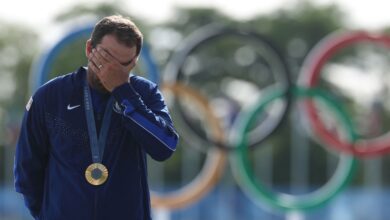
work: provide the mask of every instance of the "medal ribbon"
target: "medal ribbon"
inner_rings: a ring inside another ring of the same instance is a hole
[[[99,137],[98,139],[96,128],[91,95],[87,80],[85,80],[84,91],[84,96],[85,112],[88,128],[89,137],[93,163],[101,163],[103,158],[104,150],[108,133],[109,125],[110,127],[112,109],[113,103],[113,97],[111,96],[107,103],[100,131]]]

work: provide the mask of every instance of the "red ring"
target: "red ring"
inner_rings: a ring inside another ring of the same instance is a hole
[[[364,32],[353,32],[341,33],[337,32],[322,40],[309,54],[303,65],[302,71],[300,75],[300,83],[304,86],[311,88],[317,86],[321,72],[321,70],[328,59],[338,51],[352,44],[363,42],[367,42],[380,43],[390,48],[390,37],[379,34],[372,34]],[[318,116],[314,103],[310,100],[305,100],[304,107],[309,118],[310,123],[316,135],[320,137],[329,147],[359,156],[370,156],[384,154],[390,151],[390,135],[386,134],[376,138],[364,140],[358,140],[354,143],[349,143],[336,136],[324,126],[323,122]]]

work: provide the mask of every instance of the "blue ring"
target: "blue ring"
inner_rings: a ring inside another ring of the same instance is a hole
[[[79,28],[74,30],[69,33],[63,38],[57,42],[54,46],[45,52],[38,60],[36,64],[32,66],[31,74],[32,78],[30,81],[30,88],[34,91],[48,80],[49,74],[52,67],[54,61],[57,57],[63,48],[77,39],[84,36],[90,36],[94,28],[94,24],[89,24],[84,27]],[[146,66],[147,70],[147,77],[155,83],[159,84],[159,71],[157,66],[153,59],[149,50],[149,46],[144,43],[140,54],[142,63]]]

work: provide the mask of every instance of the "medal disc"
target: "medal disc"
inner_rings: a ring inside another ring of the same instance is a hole
[[[89,165],[86,170],[85,173],[85,177],[88,182],[92,185],[96,185],[95,186],[103,184],[107,179],[108,177],[108,169],[102,164],[98,163],[94,163],[90,165]]]

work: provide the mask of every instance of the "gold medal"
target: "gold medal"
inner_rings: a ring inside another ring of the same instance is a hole
[[[96,185],[95,186],[103,184],[107,179],[108,177],[108,170],[103,164],[99,163],[94,163],[90,165],[89,165],[86,170],[85,173],[85,177],[88,182],[92,185]]]

